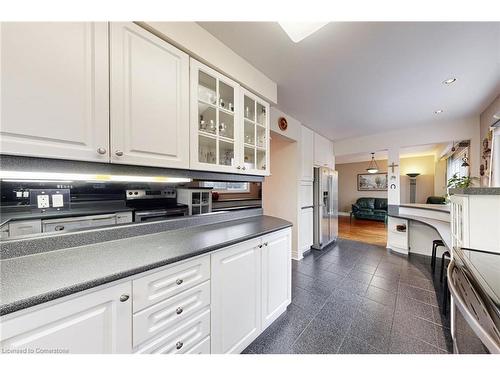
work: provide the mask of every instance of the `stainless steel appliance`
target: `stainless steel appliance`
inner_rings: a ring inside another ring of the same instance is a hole
[[[500,353],[500,274],[500,253],[487,252],[475,250],[455,248],[453,252],[453,258],[448,267],[447,277],[452,301],[451,308],[451,331],[455,353],[472,354]]]
[[[144,222],[165,220],[189,215],[189,207],[186,205],[177,203],[177,193],[175,188],[169,188],[171,189],[157,190],[147,190],[143,189],[135,190],[126,190],[126,194],[127,206],[134,209],[134,222]]]
[[[313,224],[314,228],[313,245],[313,249],[322,249],[336,240],[338,236],[338,174],[335,170],[325,167],[314,168],[314,184],[313,189],[314,217]]]

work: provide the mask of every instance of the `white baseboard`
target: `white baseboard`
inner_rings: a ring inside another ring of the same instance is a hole
[[[339,211],[338,214],[338,216],[350,216],[350,212],[345,212]]]

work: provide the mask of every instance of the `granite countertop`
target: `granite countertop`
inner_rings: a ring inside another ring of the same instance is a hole
[[[206,253],[291,226],[290,222],[274,217],[262,215],[232,221],[191,227],[83,246],[0,260],[0,316],[113,281],[195,256]]]
[[[500,195],[500,187],[469,187],[467,188],[454,188],[449,190],[450,195],[451,194],[462,195]]]

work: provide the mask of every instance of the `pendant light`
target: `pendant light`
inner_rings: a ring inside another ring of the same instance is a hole
[[[467,156],[465,153],[465,155],[462,159],[463,163],[460,165],[463,167],[467,167],[471,166],[469,165]]]
[[[371,156],[371,160],[367,169],[367,172],[373,174],[373,173],[377,173],[379,170],[378,166],[374,158],[374,153],[371,153],[372,157]]]

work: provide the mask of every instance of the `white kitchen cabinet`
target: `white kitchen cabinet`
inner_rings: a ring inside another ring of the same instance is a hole
[[[319,166],[325,166],[333,169],[334,167],[333,145],[331,141],[324,137],[314,132],[314,165]]]
[[[241,97],[240,102],[243,107],[243,127],[240,133],[239,152],[240,158],[240,162],[243,173],[262,175],[269,176],[270,158],[269,118],[270,108],[268,104],[248,91],[241,88]]]
[[[1,64],[1,140],[0,144],[1,152],[5,154],[53,158],[108,162],[109,129],[108,50],[108,23],[74,22],[2,22],[0,26]]]
[[[284,230],[262,237],[262,322],[262,331],[266,328],[278,317],[284,312],[291,301],[291,229]]]
[[[314,202],[313,201],[313,182],[309,181],[301,181],[299,184],[299,207],[302,208],[312,207]]]
[[[1,319],[1,335],[0,348],[14,350],[26,349],[35,353],[45,350],[60,350],[71,353],[130,353],[132,348],[132,332],[131,297],[131,282],[127,282],[93,292],[24,314],[12,318],[8,317]]]
[[[110,23],[110,41],[111,143],[111,162],[116,163],[175,168],[189,168],[189,56],[183,52],[134,23]]]
[[[259,175],[269,175],[269,144],[269,104],[242,88],[235,82],[214,70],[191,58],[191,134],[190,167],[193,169]]]
[[[304,252],[310,249],[313,244],[313,223],[314,217],[313,208],[309,207],[300,210],[299,225],[299,241],[299,245],[298,254],[296,255],[297,259],[301,259]]]
[[[211,353],[216,354],[239,353],[255,339],[261,333],[261,300],[262,296],[261,283],[261,238],[241,243],[215,253],[211,257],[211,286],[212,290],[211,301]]]
[[[311,130],[301,125],[301,174],[300,181],[313,181],[314,179],[313,167],[314,151],[314,132]]]

